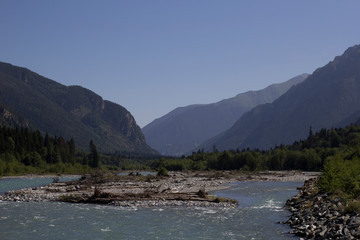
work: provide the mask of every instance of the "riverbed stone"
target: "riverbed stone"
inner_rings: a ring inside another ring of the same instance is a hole
[[[317,178],[305,182],[303,187],[300,189],[299,194],[292,199],[297,199],[297,201],[291,200],[287,201],[286,205],[292,213],[292,215],[287,223],[294,229],[291,232],[306,239],[360,239],[360,216],[356,214],[352,216],[344,212],[343,200],[339,197],[333,197],[329,194],[320,192],[317,188]]]

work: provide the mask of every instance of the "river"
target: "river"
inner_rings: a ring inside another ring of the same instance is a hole
[[[173,207],[151,208],[122,208],[113,206],[48,202],[37,203],[21,202],[0,202],[0,239],[6,240],[31,239],[144,239],[274,239],[298,239],[289,234],[290,227],[279,223],[288,219],[290,213],[283,209],[286,200],[297,194],[296,188],[302,185],[302,182],[239,182],[231,184],[231,188],[212,193],[218,196],[232,198],[239,201],[239,208],[205,208]],[[43,185],[53,180],[44,178],[20,179],[14,178],[0,180],[0,193],[13,189]]]

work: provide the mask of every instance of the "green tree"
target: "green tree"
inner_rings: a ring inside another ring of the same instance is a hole
[[[73,138],[72,137],[69,143],[69,145],[70,159],[71,157],[70,162],[73,163],[74,163],[75,159],[75,155],[76,151],[75,142]]]
[[[283,168],[286,158],[286,150],[282,149],[275,149],[271,154],[269,160],[269,168],[272,170],[283,170]]]
[[[15,150],[15,142],[12,137],[8,137],[7,139],[7,143],[6,148],[7,148],[6,151],[13,154]]]
[[[41,157],[39,153],[35,152],[29,152],[31,153],[27,153],[25,159],[24,157],[23,163],[28,166],[39,167],[43,166],[44,163],[43,162]]]
[[[338,155],[331,157],[327,158],[324,167],[323,173],[320,179],[320,185],[325,191],[334,192],[338,190],[351,195],[355,197],[359,196],[360,176],[360,159],[356,158],[352,160],[344,160],[342,155],[338,154]]]
[[[93,141],[94,140],[91,140],[89,145],[90,151],[90,153],[88,159],[89,157],[89,165],[93,168],[98,168],[100,165],[100,161],[98,152],[96,147]]]

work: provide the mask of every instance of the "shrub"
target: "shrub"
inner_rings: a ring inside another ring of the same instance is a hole
[[[166,168],[163,167],[159,169],[157,173],[157,176],[169,176],[168,172],[167,172]]]
[[[354,214],[352,213],[359,214],[360,212],[360,203],[359,201],[356,201],[349,203],[348,206],[345,207],[345,213],[350,214]]]
[[[323,173],[320,179],[320,187],[324,190],[330,192],[341,191],[353,197],[359,196],[360,178],[360,167],[359,160],[355,158],[356,159],[350,160],[345,160],[341,155],[337,155],[334,157],[328,158],[325,163]]]
[[[206,198],[207,194],[208,195],[205,191],[204,189],[200,189],[197,193],[198,196],[202,198]]]

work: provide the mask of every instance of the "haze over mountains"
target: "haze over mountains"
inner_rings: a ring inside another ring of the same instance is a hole
[[[88,150],[90,140],[93,140],[100,152],[114,152],[144,154],[152,154],[157,153],[146,144],[144,136],[140,128],[131,114],[124,107],[109,101],[103,100],[100,96],[89,90],[79,86],[64,86],[54,81],[41,76],[27,69],[0,62],[0,124],[4,126],[19,127],[30,127],[54,135],[62,136],[66,139],[74,138],[77,147]]]
[[[360,44],[347,49],[342,56],[337,57],[326,65],[318,69],[303,82],[292,88],[272,103],[258,106],[253,109],[242,116],[230,129],[211,139],[199,147],[210,151],[215,145],[218,150],[233,149],[254,148],[267,149],[282,144],[288,144],[300,139],[304,139],[308,135],[310,125],[314,132],[323,128],[341,127],[354,122],[359,123],[360,113]]]
[[[181,155],[192,151],[202,143],[207,140],[228,129],[246,112],[258,105],[272,102],[287,91],[291,87],[301,82],[307,78],[308,74],[302,74],[283,83],[271,85],[264,89],[257,91],[249,91],[213,104],[192,105],[185,107],[181,107],[174,110],[160,118],[153,121],[142,129],[144,133],[147,143],[153,148],[165,155]]]
[[[343,55],[336,58],[310,75],[304,74],[280,84],[275,84],[259,91],[249,91],[213,104],[193,105],[176,109],[144,127],[142,132],[132,115],[120,105],[104,100],[100,96],[89,90],[79,86],[65,86],[23,68],[0,62],[0,126],[21,127],[28,127],[69,139],[73,137],[78,147],[87,149],[92,138],[100,151],[145,154],[157,154],[151,147],[166,155],[180,155],[201,149],[212,151],[214,147],[219,150],[251,148],[267,149],[282,144],[290,144],[295,141],[306,138],[311,127],[314,132],[323,128],[342,127],[351,123],[360,124],[360,44],[346,50]]]

